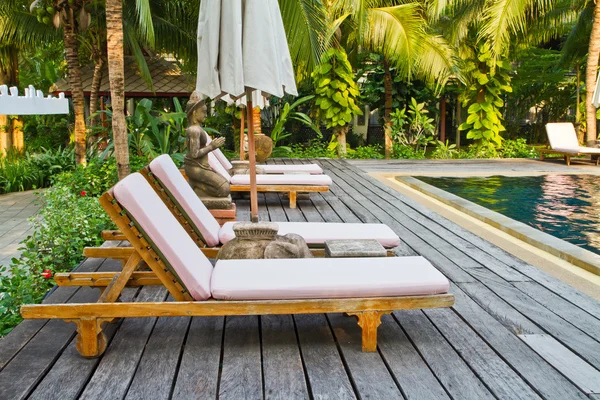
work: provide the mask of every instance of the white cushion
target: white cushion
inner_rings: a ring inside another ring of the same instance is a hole
[[[206,244],[211,247],[219,245],[219,235],[220,225],[202,202],[182,175],[169,155],[165,154],[154,159],[149,165],[151,171],[160,182],[166,188],[179,204],[202,235]]]
[[[400,243],[400,239],[387,225],[381,224],[351,223],[322,223],[300,222],[277,222],[279,229],[278,234],[283,235],[290,233],[295,233],[303,237],[308,245],[321,245],[327,240],[338,240],[347,239],[351,240],[368,239],[377,240],[383,247],[390,248],[397,247]],[[219,232],[220,243],[224,244],[236,237],[233,228],[234,222],[227,222],[221,228]]]
[[[282,174],[292,172],[300,172],[312,174],[322,174],[323,172],[322,168],[316,164],[290,165],[283,165],[268,164],[259,166],[264,170],[265,174]]]
[[[115,185],[113,192],[116,199],[134,218],[158,248],[172,267],[195,300],[207,300],[211,295],[210,282],[213,268],[210,262],[197,246],[142,175],[137,172],[126,177]]]
[[[578,152],[579,147],[580,147],[575,129],[572,123],[548,123],[546,126],[546,130],[550,145],[551,148],[558,151],[571,152],[569,151]]]
[[[221,164],[227,171],[231,170],[233,166],[232,165],[227,158],[218,147],[217,149],[213,151],[213,153]],[[210,144],[213,140],[207,135],[208,139],[207,144]]]
[[[582,147],[581,145],[579,148],[579,152],[582,153],[587,153],[600,154],[600,148]]]
[[[211,282],[213,298],[227,300],[253,300],[346,298],[381,297],[442,294],[449,290],[449,281],[424,258],[416,257],[347,258],[282,259],[250,260],[219,260],[215,266]]]
[[[214,171],[218,173],[230,182],[232,177],[231,176],[219,161],[215,155],[213,153],[215,152],[210,152],[208,155],[208,161],[209,165],[213,170]]]
[[[256,175],[257,181],[257,185],[301,185],[324,186],[330,186],[332,182],[331,178],[326,175],[312,175],[308,174],[296,175]],[[250,185],[250,175],[244,174],[236,175],[232,176],[229,184],[234,185]]]

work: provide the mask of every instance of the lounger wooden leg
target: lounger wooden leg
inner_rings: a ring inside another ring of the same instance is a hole
[[[296,208],[297,191],[292,191],[290,192],[289,193],[289,197],[290,203],[289,201],[290,208]]]
[[[570,166],[570,158],[572,158],[568,155],[565,155],[565,159],[567,167],[568,166]]]
[[[541,151],[539,154],[540,154],[540,161],[543,161],[544,159],[544,155]]]
[[[363,311],[365,312],[353,313],[348,313],[348,315],[355,315],[358,319],[358,324],[362,329],[362,352],[375,352],[377,349],[377,331],[378,327],[381,323],[380,319],[382,315],[391,313],[391,311]]]
[[[101,356],[107,348],[107,339],[100,327],[102,321],[94,317],[90,317],[88,318],[82,318],[74,321],[77,325],[77,330],[78,334],[76,338],[76,348],[81,355],[87,358],[95,358]]]

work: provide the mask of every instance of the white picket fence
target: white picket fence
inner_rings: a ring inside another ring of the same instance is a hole
[[[69,114],[69,108],[68,99],[65,98],[64,93],[59,93],[58,97],[53,97],[49,94],[46,98],[41,90],[37,90],[31,85],[25,89],[25,96],[19,96],[17,87],[12,87],[9,89],[7,85],[0,85],[0,115],[39,115],[62,114]]]

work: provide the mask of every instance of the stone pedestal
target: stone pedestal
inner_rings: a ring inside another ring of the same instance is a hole
[[[232,205],[232,199],[230,195],[226,197],[201,197],[200,199],[206,207],[210,210],[229,210]]]
[[[219,225],[223,225],[227,222],[232,222],[236,221],[236,206],[234,202],[229,209],[208,209],[213,216],[218,221]]]
[[[349,257],[387,257],[387,252],[383,246],[376,240],[329,240],[325,242],[325,256],[334,258]]]

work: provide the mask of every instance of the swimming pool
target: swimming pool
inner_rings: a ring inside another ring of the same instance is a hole
[[[521,222],[600,255],[600,177],[589,175],[544,175],[542,176],[503,176],[456,178],[452,177],[428,177],[416,176],[415,178]]]

